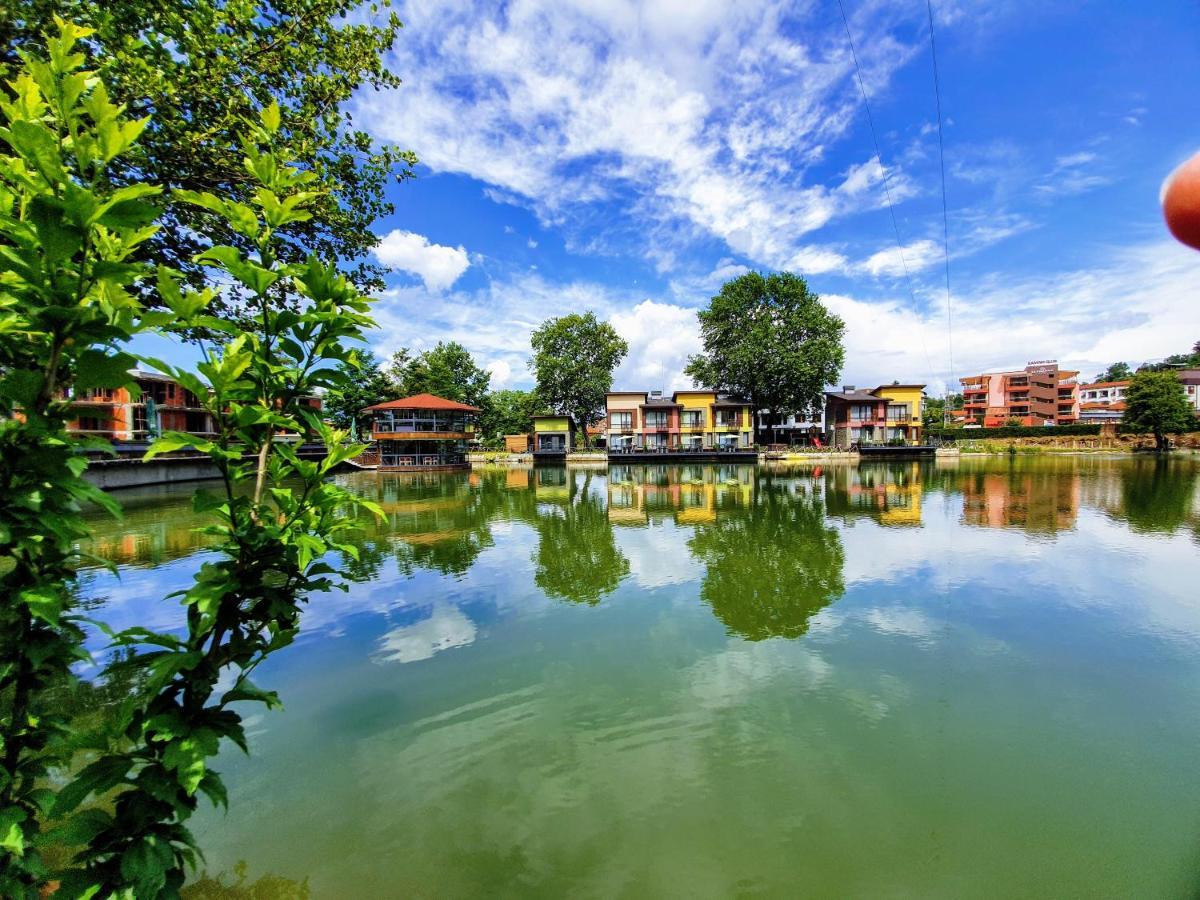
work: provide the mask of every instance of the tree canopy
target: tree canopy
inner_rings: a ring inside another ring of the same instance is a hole
[[[1126,395],[1126,407],[1122,422],[1128,429],[1153,433],[1158,450],[1167,450],[1167,434],[1184,432],[1196,427],[1197,421],[1182,384],[1174,372],[1168,371],[1142,371],[1137,372],[1132,379]]]
[[[106,173],[114,186],[144,182],[162,186],[164,209],[157,232],[139,249],[144,258],[176,268],[194,287],[204,284],[203,266],[193,258],[211,245],[230,244],[246,251],[252,247],[217,206],[213,208],[182,201],[175,190],[210,192],[228,202],[247,202],[259,184],[245,169],[241,124],[275,102],[280,107],[279,139],[301,168],[313,174],[306,213],[276,229],[279,256],[295,262],[311,254],[340,261],[341,268],[360,290],[381,287],[383,270],[368,259],[378,240],[370,224],[393,210],[384,193],[388,182],[410,177],[416,156],[395,148],[377,146],[367,132],[356,127],[344,104],[359,87],[394,88],[400,81],[381,56],[392,46],[401,25],[394,13],[367,21],[352,17],[361,5],[354,0],[122,0],[113,4],[73,0],[11,0],[0,20],[0,77],[17,65],[17,49],[41,46],[57,16],[94,29],[80,45],[89,66],[104,81],[113,102],[125,104],[130,118],[151,117],[138,143]],[[230,290],[215,298],[214,311],[227,310],[245,291]]]
[[[398,397],[395,385],[373,353],[367,351],[358,355],[358,367],[344,363],[340,368],[347,379],[340,385],[326,392],[323,404],[324,410],[337,428],[349,429],[352,422],[357,422],[359,435],[369,435],[369,417],[361,413],[366,407]]]
[[[1184,368],[1200,367],[1200,341],[1195,341],[1190,352],[1178,353],[1169,355],[1159,362],[1148,364],[1139,368],[1139,371],[1163,371]]]
[[[825,386],[838,381],[844,361],[844,321],[828,310],[802,277],[788,272],[766,275],[752,271],[725,283],[706,309],[699,312],[704,352],[691,358],[685,371],[695,383],[748,398],[756,409],[769,410],[771,424],[781,412],[807,414],[816,412],[822,404]]]
[[[509,434],[527,434],[531,427],[532,417],[540,412],[542,408],[541,401],[536,392],[516,389],[507,389],[489,393],[485,399],[480,424],[481,430],[485,438],[494,440]]]
[[[607,392],[611,390],[614,370],[628,353],[628,345],[609,323],[599,321],[593,312],[548,319],[532,333],[531,342],[534,353],[529,365],[536,378],[538,395],[547,406],[556,413],[571,415],[586,438],[586,427],[599,420]]]
[[[461,344],[452,341],[439,343],[433,348],[412,357],[406,348],[394,354],[391,366],[391,374],[396,386],[397,396],[410,396],[422,393],[428,393],[483,409],[490,384],[490,373],[478,366],[470,353]]]
[[[1103,372],[1098,374],[1094,380],[1097,382],[1103,382],[1122,381],[1130,379],[1134,372],[1126,362],[1117,362],[1112,364]]]

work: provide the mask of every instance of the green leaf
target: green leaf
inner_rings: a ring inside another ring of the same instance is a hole
[[[79,357],[75,385],[77,389],[82,391],[97,388],[115,388],[135,384],[134,376],[128,371],[136,366],[137,360],[131,355],[123,352],[109,353],[102,350],[89,349],[83,351]]]
[[[242,284],[258,295],[265,293],[269,287],[279,279],[280,273],[268,269],[255,262],[244,257],[238,249],[230,246],[217,246],[197,256],[197,261],[215,263]]]
[[[8,398],[25,407],[32,407],[43,382],[41,373],[36,371],[21,369],[17,369],[7,372],[0,380],[0,395]]]
[[[102,794],[121,783],[133,765],[132,758],[112,755],[102,757],[81,770],[75,778],[59,792],[53,811],[54,818],[61,817],[71,812],[90,794]]]
[[[0,810],[0,847],[19,857],[24,855],[25,847],[25,837],[22,825],[26,818],[26,813],[20,807],[10,806]]]
[[[241,701],[254,701],[263,703],[270,708],[275,708],[281,706],[280,700],[277,692],[263,690],[256,687],[248,679],[243,679],[240,684],[228,691],[222,696],[221,705]]]

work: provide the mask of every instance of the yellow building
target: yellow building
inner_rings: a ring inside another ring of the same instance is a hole
[[[680,444],[683,450],[724,449],[750,448],[753,444],[753,422],[751,406],[747,402],[721,397],[715,390],[677,390],[673,396],[674,402],[679,405],[679,422]]]
[[[901,439],[910,444],[917,444],[921,443],[923,409],[922,405],[924,384],[904,384],[894,383],[890,385],[881,385],[873,393],[888,400],[886,417],[885,440],[890,441]]]

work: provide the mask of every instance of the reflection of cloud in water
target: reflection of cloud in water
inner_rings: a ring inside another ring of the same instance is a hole
[[[474,641],[477,630],[475,624],[457,607],[446,604],[436,604],[430,617],[411,625],[394,628],[385,633],[380,640],[380,647],[374,658],[378,662],[392,662],[407,663],[428,659],[441,651],[469,645]]]
[[[623,529],[615,532],[614,537],[620,550],[629,561],[631,575],[638,587],[648,590],[674,584],[681,584],[700,580],[704,568],[694,560],[687,546],[687,539],[692,533],[690,529],[675,528],[672,524],[633,529]]]
[[[928,640],[933,637],[935,626],[933,622],[924,612],[915,609],[899,608],[874,608],[867,613],[866,620],[875,630],[883,634],[904,636],[920,640]]]
[[[828,682],[833,672],[831,665],[817,653],[790,643],[776,640],[759,643],[732,642],[727,649],[701,659],[690,667],[686,676],[692,699],[705,709],[712,710],[738,706],[746,701],[747,696],[778,678],[786,676],[790,685],[796,690],[817,690]]]

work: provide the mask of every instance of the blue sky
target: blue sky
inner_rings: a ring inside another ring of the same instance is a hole
[[[493,388],[530,386],[528,332],[546,317],[590,309],[613,323],[632,349],[616,376],[617,388],[684,387],[683,364],[700,347],[695,315],[724,279],[749,269],[797,271],[847,321],[846,383],[921,382],[939,391],[953,376],[1053,357],[1090,375],[1117,358],[1137,362],[1188,349],[1200,336],[1200,256],[1172,242],[1161,223],[1157,192],[1168,171],[1200,147],[1200,8],[1191,2],[1114,3],[933,0],[945,131],[953,328],[947,326],[935,104],[925,3],[843,0],[868,90],[913,285],[904,280],[871,137],[836,0],[810,2],[565,0],[500,3],[399,0],[404,28],[387,63],[405,82],[393,92],[365,92],[353,102],[354,120],[381,139],[416,151],[422,162],[417,180],[393,188],[396,214],[377,224],[380,260],[393,268],[370,341],[379,353],[458,339],[493,373]]]

